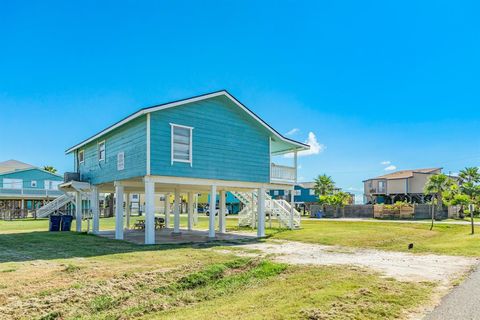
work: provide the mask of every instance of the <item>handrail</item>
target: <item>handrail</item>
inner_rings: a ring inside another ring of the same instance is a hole
[[[20,189],[12,188],[0,188],[0,194],[17,195],[21,195],[42,196],[59,196],[63,194],[63,192],[59,190],[51,189],[28,188],[18,188]]]
[[[297,168],[283,165],[278,165],[274,163],[271,163],[271,179],[274,180],[280,180],[288,182],[295,182],[296,178],[296,169]]]

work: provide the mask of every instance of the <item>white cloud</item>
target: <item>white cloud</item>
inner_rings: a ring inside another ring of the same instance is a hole
[[[383,161],[379,164],[384,165],[390,165],[391,163],[391,161]]]
[[[292,129],[285,134],[285,135],[290,136],[295,134],[299,132],[301,130],[297,128],[294,128]]]
[[[383,170],[388,171],[392,171],[397,169],[398,168],[394,165],[389,165],[391,166],[388,166]]]
[[[308,137],[308,138],[305,142],[305,144],[309,144],[310,148],[309,150],[299,151],[298,154],[299,157],[304,156],[316,155],[322,152],[326,149],[326,146],[318,142],[316,136],[313,132],[309,132]],[[292,158],[294,153],[290,153],[285,155],[286,158]]]

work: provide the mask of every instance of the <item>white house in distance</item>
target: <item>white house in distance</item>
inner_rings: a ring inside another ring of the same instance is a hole
[[[215,209],[218,196],[220,200],[219,233],[225,233],[225,195],[227,191],[231,192],[245,204],[240,220],[258,227],[258,236],[265,236],[265,210],[274,211],[280,223],[293,228],[300,225],[300,215],[286,200],[272,200],[266,190],[274,189],[292,190],[297,180],[297,151],[310,149],[308,145],[286,138],[226,91],[220,91],[142,109],[68,149],[65,153],[73,155],[74,173],[60,188],[77,193],[77,221],[81,221],[81,208],[80,194],[89,194],[93,216],[93,233],[99,233],[98,194],[114,192],[117,199],[124,199],[125,194],[145,194],[145,244],[152,244],[156,242],[154,198],[156,194],[175,194],[173,233],[180,234],[180,195],[186,195],[188,200],[188,231],[192,228],[191,219],[195,194],[210,193],[210,207]],[[115,239],[124,239],[124,207],[118,204],[115,210],[116,220]],[[294,153],[293,166],[280,166],[272,163],[272,156]],[[215,215],[210,213],[208,236],[215,239]],[[169,224],[169,210],[166,210],[165,221]]]
[[[425,195],[423,191],[425,185],[429,177],[435,174],[441,173],[442,168],[428,168],[424,169],[403,170],[369,179],[364,181],[364,187],[365,203],[380,204],[382,203],[391,204],[397,201],[402,201],[406,200],[409,202],[420,203],[424,203],[429,200],[429,196]]]

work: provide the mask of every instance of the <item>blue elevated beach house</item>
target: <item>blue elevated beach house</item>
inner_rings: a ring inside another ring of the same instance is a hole
[[[11,219],[31,217],[35,217],[38,208],[62,195],[64,193],[58,190],[58,185],[63,182],[62,177],[58,175],[26,163],[14,159],[0,162],[0,219]]]
[[[70,148],[65,153],[73,155],[75,172],[66,175],[67,179],[61,186],[62,190],[76,193],[77,229],[81,222],[82,206],[81,195],[88,195],[91,200],[93,233],[99,233],[98,193],[114,193],[117,203],[123,203],[124,196],[128,203],[129,194],[145,194],[145,231],[144,240],[147,245],[155,243],[155,227],[156,215],[154,201],[156,194],[166,195],[174,193],[173,216],[173,234],[180,234],[180,197],[185,194],[188,201],[188,231],[192,228],[192,215],[195,209],[195,195],[209,192],[210,207],[214,209],[218,196],[220,200],[220,212],[218,216],[210,215],[208,235],[211,239],[216,237],[215,219],[219,219],[218,233],[225,233],[225,192],[232,192],[244,205],[240,217],[240,224],[258,226],[258,236],[264,236],[266,210],[274,212],[280,223],[293,228],[300,225],[299,214],[286,200],[272,200],[267,191],[271,189],[292,189],[297,178],[296,152],[308,149],[308,145],[284,137],[229,93],[224,90],[142,109]],[[115,212],[116,222],[115,239],[124,239],[124,215],[128,217],[123,205],[116,205]],[[272,162],[272,157],[286,153],[294,153],[293,166],[278,166]],[[170,210],[165,210],[165,220],[168,228],[170,223]]]

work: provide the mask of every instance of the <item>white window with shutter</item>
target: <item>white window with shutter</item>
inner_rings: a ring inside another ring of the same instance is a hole
[[[84,150],[80,150],[78,153],[78,159],[80,164],[84,163]]]
[[[192,166],[192,134],[193,128],[186,126],[174,124],[170,124],[171,126],[171,164],[173,165],[174,162],[179,162],[190,163]]]
[[[105,141],[105,140],[98,143],[98,158],[99,162],[101,161],[105,161],[106,154]]]
[[[125,157],[124,152],[119,152],[117,155],[117,170],[120,171],[124,170],[125,166]]]
[[[309,195],[311,196],[315,196],[315,190],[313,189],[309,189]]]

